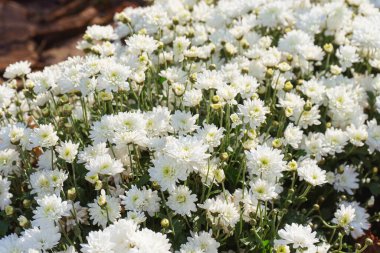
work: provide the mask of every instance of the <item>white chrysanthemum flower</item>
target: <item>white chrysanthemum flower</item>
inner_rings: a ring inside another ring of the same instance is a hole
[[[179,180],[183,181],[187,179],[188,173],[186,169],[176,162],[176,160],[166,156],[160,156],[152,161],[153,167],[149,168],[149,174],[151,178],[151,181],[156,181],[161,186],[162,190],[174,190]]]
[[[118,199],[108,195],[102,194],[104,193],[103,191],[101,195],[96,198],[94,202],[89,204],[89,210],[90,218],[93,222],[93,224],[102,226],[104,228],[106,227],[108,223],[112,223],[116,221],[117,219],[121,217],[120,210],[121,212],[121,207]],[[105,202],[106,203],[99,203],[102,197]],[[102,204],[101,206],[99,205]]]
[[[342,202],[341,204],[345,206],[346,207],[351,206],[354,208],[355,212],[355,216],[350,224],[351,227],[350,232],[351,236],[355,239],[357,239],[364,235],[365,233],[364,231],[368,230],[371,226],[371,225],[368,220],[370,216],[369,215],[366,211],[366,209],[360,206],[358,202],[354,201],[355,202]]]
[[[253,182],[250,183],[251,191],[253,195],[254,196],[259,200],[265,201],[269,201],[274,199],[277,198],[278,194],[276,191],[276,184],[274,184],[265,180],[263,180],[259,178]]]
[[[349,228],[355,217],[356,216],[355,211],[355,210],[352,205],[349,205],[345,206],[344,204],[340,204],[339,209],[334,213],[334,217],[332,221],[335,224],[343,228],[347,231],[349,231]]]
[[[248,123],[249,124],[251,128],[256,128],[260,126],[266,119],[266,114],[270,113],[268,107],[264,106],[264,102],[259,99],[255,99],[257,100],[245,100],[243,104],[243,105],[238,104],[239,112],[239,113],[242,118],[244,123]]]
[[[99,143],[92,146],[91,145],[84,148],[84,150],[79,152],[78,158],[78,162],[81,163],[87,163],[92,159],[96,158],[97,156],[101,156],[109,153],[109,149],[106,147],[106,143]]]
[[[59,146],[55,148],[58,153],[59,157],[69,163],[72,163],[76,157],[76,156],[78,152],[79,144],[75,144],[71,140],[64,142]]]
[[[126,40],[127,50],[132,54],[140,55],[140,54],[144,52],[148,54],[149,55],[150,54],[158,48],[158,44],[156,40],[155,40],[151,37],[146,35],[142,35],[134,34]]]
[[[148,212],[149,215],[152,216],[157,212],[159,211],[160,207],[160,199],[158,195],[157,191],[153,191],[150,189],[146,189],[144,186],[142,190],[140,190],[134,185],[127,191],[125,191],[125,196],[121,194],[120,198],[122,199],[121,204],[124,205],[124,206],[126,210],[137,211],[144,211]]]
[[[213,253],[217,253],[220,245],[220,243],[215,240],[212,236],[211,232],[212,231],[208,232],[203,231],[199,233],[192,233],[192,236],[187,238],[187,242],[186,243],[181,245],[180,251],[176,251],[176,253],[185,253],[196,252]]]
[[[30,181],[31,193],[37,193],[37,195],[41,197],[46,195],[50,195],[54,194],[59,195],[59,194],[63,188],[63,184],[66,179],[68,178],[68,174],[60,170],[53,170],[47,169],[45,170],[40,170],[35,172],[30,175]]]
[[[318,186],[323,184],[327,182],[326,179],[326,171],[323,170],[318,166],[316,161],[312,159],[304,159],[299,165],[297,169],[298,175],[302,181],[303,180],[304,180],[313,186]]]
[[[163,149],[164,153],[173,158],[176,159],[179,164],[183,166],[189,170],[193,170],[197,171],[201,167],[207,165],[207,159],[211,156],[207,152],[209,148],[208,145],[204,144],[203,141],[195,137],[187,136],[181,136],[177,139],[173,138],[168,139],[164,148]]]
[[[0,239],[0,253],[21,253],[23,252],[22,245],[21,245],[19,237],[15,234],[14,233],[9,235],[8,235]]]
[[[0,109],[8,107],[11,103],[11,101],[15,94],[15,90],[8,87],[4,85],[0,85]]]
[[[19,152],[14,149],[6,149],[4,150],[0,150],[0,174],[6,176],[10,175],[14,173],[18,173],[19,171],[20,156]]]
[[[101,155],[94,158],[89,161],[85,166],[88,171],[89,171],[87,175],[92,176],[97,174],[108,175],[115,175],[124,171],[123,164],[118,160],[113,159],[109,154],[104,154],[106,155]]]
[[[31,72],[31,68],[30,67],[31,63],[27,61],[20,61],[10,65],[6,68],[3,76],[8,79],[12,79],[16,77],[21,77],[26,75],[30,73]]]
[[[281,150],[271,148],[265,145],[258,145],[256,148],[249,151],[246,151],[248,171],[250,175],[254,175],[259,176],[267,180],[274,181],[278,178],[282,177],[282,171],[284,171],[286,166],[285,161],[283,161],[284,156],[281,152]]]
[[[348,126],[346,130],[350,141],[353,145],[359,147],[363,146],[368,137],[368,134],[365,126],[364,125],[358,126],[358,127],[352,124],[353,125]]]
[[[293,126],[295,125],[292,123],[290,123],[286,128],[284,132],[285,144],[287,144],[291,146],[296,149],[298,148],[302,140],[303,134],[302,130],[297,126]]]
[[[127,219],[129,220],[133,220],[136,224],[140,224],[146,221],[146,217],[144,213],[143,212],[135,211],[128,211],[127,214]]]
[[[130,75],[131,71],[129,67],[119,64],[113,63],[109,63],[111,64],[104,64],[104,65],[100,72],[100,75],[97,80],[98,84],[98,89],[101,90],[103,89],[109,92],[113,91],[124,90],[128,90],[129,88],[129,84],[127,81]]]
[[[53,248],[58,244],[61,237],[58,227],[52,226],[50,227],[46,227],[42,228],[34,227],[30,229],[24,231],[20,239],[23,250],[22,252],[26,252],[27,250],[32,249],[37,250],[37,252],[45,252]]]
[[[116,38],[116,34],[115,34],[112,26],[111,25],[103,26],[97,25],[93,25],[87,27],[85,34],[89,39],[94,40],[100,41],[105,40],[111,40]]]
[[[42,228],[50,226],[59,221],[62,216],[66,215],[69,210],[69,206],[67,201],[62,201],[62,199],[54,194],[49,196],[45,196],[36,200],[39,206],[33,211],[34,215],[33,218],[32,225],[41,227]]]
[[[184,216],[186,215],[190,217],[191,216],[191,212],[195,212],[197,209],[195,203],[197,199],[196,195],[191,193],[190,189],[186,186],[181,185],[181,186],[176,187],[173,191],[170,192],[170,196],[168,197],[167,204],[174,212],[180,215]]]
[[[372,120],[367,122],[367,127],[368,137],[366,141],[370,153],[373,153],[375,150],[380,151],[380,125],[378,125],[376,119],[372,119]]]
[[[55,146],[59,139],[55,130],[54,132],[54,128],[52,124],[45,125],[41,124],[38,128],[35,128],[32,134],[31,139],[34,147],[35,147],[39,146],[48,148],[52,146]]]
[[[202,90],[201,89],[209,90],[207,89],[215,89],[224,83],[222,74],[219,72],[215,70],[209,71],[211,70],[204,70],[203,72],[197,75],[197,79],[195,84],[195,88]]]
[[[190,40],[183,36],[179,36],[178,38],[177,36],[173,42],[173,46],[174,60],[180,62],[182,62],[184,59],[184,51],[189,47],[191,43]]]
[[[325,133],[325,137],[324,139],[327,143],[328,148],[329,150],[329,154],[333,155],[337,153],[341,153],[344,151],[344,147],[345,147],[349,140],[349,138],[345,132],[340,129],[332,128],[328,128]]]
[[[105,231],[91,231],[86,238],[87,242],[86,244],[82,244],[82,249],[80,250],[84,253],[117,253],[112,250],[114,246],[114,242],[111,242],[111,235],[109,232]]]
[[[215,148],[219,146],[220,144],[221,139],[224,137],[223,132],[224,132],[224,128],[219,128],[217,127],[213,124],[204,124],[202,128],[197,131],[197,137],[198,135],[200,139],[202,139],[205,144],[209,145],[209,146],[211,149],[211,151]]]
[[[13,195],[9,192],[11,183],[6,179],[8,178],[3,178],[0,174],[0,210],[4,210],[5,206],[9,205],[11,202],[11,198]]]
[[[344,192],[344,191],[351,195],[354,195],[353,190],[360,188],[359,187],[358,181],[359,182],[358,176],[360,175],[355,171],[355,166],[346,165],[342,166],[343,170],[343,172],[338,172],[338,170],[335,171],[334,184],[333,182],[334,189],[338,191],[339,192]]]
[[[292,225],[286,224],[284,229],[279,230],[278,233],[281,239],[275,241],[275,244],[280,245],[285,245],[292,244],[292,245],[294,249],[303,248],[307,248],[312,247],[319,241],[316,237],[316,232],[312,232],[312,230],[309,226],[305,226],[298,224],[294,223],[290,224]]]
[[[190,133],[196,130],[198,127],[196,124],[197,118],[198,120],[199,115],[197,114],[193,116],[190,112],[182,112],[177,110],[172,116],[171,120],[171,124],[175,132],[181,134],[185,134]]]
[[[234,228],[240,217],[239,211],[232,202],[227,202],[223,193],[222,194],[213,199],[208,199],[202,204],[198,204],[199,207],[206,210],[208,219],[212,222],[212,224],[221,226],[225,231],[230,231]]]
[[[183,96],[183,102],[185,106],[192,107],[198,106],[201,103],[202,99],[202,91],[198,89],[192,89],[186,91]]]
[[[353,63],[355,63],[359,61],[359,57],[357,53],[357,48],[353,46],[349,45],[343,45],[345,46],[340,46],[337,51],[336,55],[339,60],[341,66],[343,70],[344,70],[351,67]]]

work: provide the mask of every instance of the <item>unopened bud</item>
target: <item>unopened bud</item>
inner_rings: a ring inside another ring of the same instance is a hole
[[[208,67],[209,70],[215,70],[216,69],[216,65],[214,64],[210,64]]]
[[[275,148],[280,148],[282,146],[282,142],[281,139],[277,138],[272,141],[272,146]]]
[[[324,44],[323,48],[325,52],[329,53],[329,54],[333,52],[334,48],[332,44],[331,43],[328,43]]]
[[[31,201],[28,199],[24,199],[22,203],[23,203],[23,207],[27,209],[30,208],[31,204]]]
[[[101,101],[111,101],[113,98],[113,94],[110,92],[103,91],[99,92],[99,97]]]
[[[95,182],[95,190],[99,190],[102,189],[102,181],[98,180]]]
[[[291,82],[289,81],[287,81],[284,86],[284,91],[288,92],[292,90],[293,88],[293,86]]]
[[[19,223],[20,226],[24,228],[28,226],[29,222],[29,220],[24,216],[22,215],[17,218],[17,219]]]
[[[365,241],[365,245],[370,246],[374,245],[373,244],[373,240],[369,238],[366,238]]]
[[[220,159],[223,161],[227,161],[229,157],[229,156],[227,152],[224,152],[220,154]]]
[[[194,83],[197,81],[197,74],[196,73],[192,73],[190,76],[190,80],[193,84]]]
[[[274,72],[275,71],[271,68],[267,68],[266,73],[266,77],[269,78],[273,76]]]
[[[98,199],[98,204],[99,206],[103,206],[107,204],[106,196],[104,195],[100,195]]]
[[[310,111],[312,109],[312,105],[311,101],[308,100],[308,102],[307,100],[303,108],[305,112],[306,111]]]
[[[214,103],[218,103],[220,101],[220,97],[218,95],[214,95],[212,98],[212,102]]]
[[[163,218],[165,219],[162,219],[160,223],[161,225],[161,227],[166,228],[168,228],[170,224],[169,220],[167,218]]]
[[[67,195],[68,199],[74,201],[76,197],[76,190],[74,187],[67,190]]]
[[[5,213],[8,217],[9,216],[13,215],[14,211],[14,208],[12,206],[8,205],[5,207]]]
[[[278,68],[280,71],[284,73],[285,72],[289,71],[291,68],[291,66],[286,62],[282,62],[278,64]]]

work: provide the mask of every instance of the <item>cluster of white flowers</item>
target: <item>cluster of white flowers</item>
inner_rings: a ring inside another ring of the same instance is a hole
[[[157,0],[152,6],[124,10],[114,16],[114,25],[88,27],[78,46],[85,54],[32,73],[29,62],[19,62],[9,65],[3,76],[5,80],[0,89],[0,253],[20,252],[101,253],[142,253],[291,252],[325,253],[330,252],[364,252],[373,242],[365,236],[380,233],[372,223],[380,219],[380,210],[374,204],[374,197],[379,195],[380,181],[378,169],[380,162],[380,55],[380,10],[367,0],[270,0],[243,1],[239,0]],[[360,239],[366,240],[363,245],[353,243]]]

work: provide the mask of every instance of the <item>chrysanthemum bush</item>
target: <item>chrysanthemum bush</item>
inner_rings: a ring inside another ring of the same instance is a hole
[[[11,64],[4,73],[5,82],[0,86],[1,123],[0,128],[0,252],[132,253],[201,252],[363,252],[376,244],[368,235],[378,234],[379,215],[375,200],[380,192],[378,168],[380,161],[380,12],[366,0],[326,1],[223,1],[162,0],[146,8],[127,9],[115,15],[114,26],[89,26],[78,47],[87,54],[32,73],[28,61]]]

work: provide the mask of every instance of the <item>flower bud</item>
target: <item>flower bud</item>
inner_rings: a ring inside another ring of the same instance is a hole
[[[317,204],[314,204],[313,206],[313,210],[318,211],[320,208],[321,207]]]
[[[298,165],[296,161],[295,160],[291,160],[287,165],[288,169],[291,171],[296,171],[298,167]]]
[[[98,180],[95,182],[95,190],[99,190],[102,189],[102,181]]]
[[[332,44],[331,43],[328,43],[324,44],[323,48],[325,52],[327,52],[329,54],[333,52],[334,48]]]
[[[285,108],[285,116],[287,117],[291,117],[293,114],[293,109],[289,107]]]
[[[58,102],[59,102],[60,105],[63,105],[69,102],[69,97],[65,94],[61,96]]]
[[[140,35],[147,35],[147,30],[144,28],[143,28],[139,30],[138,33]]]
[[[160,223],[162,228],[168,228],[170,224],[169,220],[167,218],[163,218],[165,219],[162,219]]]
[[[373,244],[373,240],[369,238],[366,238],[365,241],[365,245],[370,246],[374,245]]]
[[[223,161],[227,161],[229,157],[229,156],[227,152],[224,152],[220,154],[220,159]]]
[[[271,68],[267,68],[266,73],[266,77],[269,78],[273,76],[274,72],[275,71]]]
[[[281,139],[277,138],[272,141],[272,146],[275,148],[280,148],[282,146],[282,142]]]
[[[215,103],[217,104],[212,104],[211,107],[212,109],[217,110],[221,109],[222,108],[222,104],[220,103]]]
[[[209,70],[215,70],[216,69],[216,65],[214,64],[210,64],[208,67]]]
[[[330,70],[331,74],[336,75],[337,75],[341,74],[342,70],[339,66],[335,65],[331,65],[330,68]]]
[[[241,69],[241,73],[244,74],[248,74],[249,72],[249,68],[248,67],[244,67]]]
[[[105,195],[100,195],[98,199],[98,205],[101,206],[105,206],[107,204],[107,200]]]
[[[152,188],[156,190],[160,189],[160,186],[158,182],[157,181],[153,181],[152,184]]]
[[[214,176],[215,180],[219,183],[221,183],[225,180],[225,176],[224,171],[223,169],[216,169],[214,172]]]
[[[68,199],[74,201],[77,195],[76,194],[76,189],[73,187],[67,190],[67,195]]]
[[[103,91],[99,92],[99,97],[101,101],[111,101],[113,98],[113,94],[110,92]]]
[[[306,111],[310,111],[312,109],[312,105],[311,101],[308,100],[308,102],[307,100],[303,108],[305,112]]]
[[[291,67],[287,62],[282,62],[278,64],[278,69],[283,73],[288,71],[292,68]]]
[[[115,20],[121,22],[125,24],[131,23],[131,19],[123,12],[119,13],[118,12],[115,16]]]
[[[190,76],[190,80],[193,84],[194,83],[197,81],[197,74],[196,73],[192,73]]]
[[[24,199],[22,203],[23,203],[23,207],[27,209],[31,207],[31,201],[28,199]]]
[[[220,101],[220,97],[218,95],[214,95],[212,98],[212,102],[216,104],[217,103]]]
[[[12,206],[8,205],[5,207],[5,214],[8,216],[12,216],[14,212],[14,208]]]
[[[289,81],[287,81],[284,86],[284,91],[288,92],[292,90],[293,88],[293,86],[291,82]]]
[[[28,226],[29,222],[29,220],[24,216],[22,215],[17,218],[17,219],[19,223],[20,226],[24,228]]]

